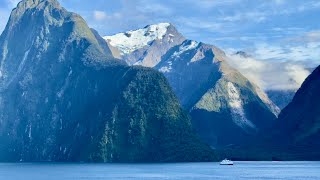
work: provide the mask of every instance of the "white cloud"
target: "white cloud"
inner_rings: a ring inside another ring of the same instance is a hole
[[[272,46],[268,44],[262,43],[257,45],[256,45],[254,53],[255,56],[260,59],[269,59],[267,60],[274,59],[283,59],[284,56],[286,56],[286,51],[285,53],[284,49],[279,46]]]
[[[98,21],[102,21],[107,19],[107,14],[103,11],[95,11],[93,12],[94,16],[94,19]]]
[[[265,43],[257,44],[252,53],[259,59],[269,60],[286,61],[288,60],[293,61],[318,61],[320,64],[320,42],[310,42],[308,43],[300,43],[296,45],[294,44],[289,44],[281,46],[279,45],[273,46],[275,45],[267,44]]]
[[[198,0],[195,2],[194,0],[190,0],[182,1],[179,0],[179,1],[184,3],[187,2],[192,4],[192,5],[200,7],[206,9],[215,7],[224,6],[229,6],[234,5],[241,2],[243,0]]]
[[[228,14],[226,15],[224,14],[217,18],[222,21],[233,22],[245,21],[254,22],[262,22],[268,19],[272,19],[273,17],[296,14],[299,13],[303,13],[310,10],[320,9],[320,1],[308,1],[306,2],[302,1],[297,4],[293,3],[287,6],[288,0],[271,0],[262,3],[256,6],[252,9],[235,8],[232,15]],[[204,0],[203,5],[209,7],[216,5],[228,5],[233,6],[237,3],[246,3],[242,0],[230,1],[229,0],[218,2],[214,1]],[[211,1],[212,6],[209,5]],[[288,7],[283,8],[284,6]]]
[[[286,61],[288,62],[277,62],[263,61],[255,59],[251,57],[246,58],[238,55],[228,55],[228,61],[231,65],[237,69],[245,76],[260,87],[265,90],[284,90],[293,89],[295,90],[299,88],[305,79],[310,73],[302,64]]]
[[[257,22],[261,22],[265,20],[268,14],[264,12],[240,12],[232,16],[228,16],[220,17],[219,19],[223,21],[235,22],[236,21],[246,21]]]
[[[298,7],[297,6],[297,10],[300,12],[303,12],[308,10],[320,8],[320,2],[318,1],[311,1],[309,2],[305,2]]]
[[[313,31],[305,33],[304,35],[293,38],[288,39],[289,41],[296,42],[300,42],[298,43],[304,42],[302,43],[309,42],[320,42],[320,30],[316,31]]]
[[[172,9],[164,5],[155,3],[141,3],[141,4],[137,9],[143,13],[158,13],[164,15],[162,14],[169,15],[172,13]]]
[[[177,22],[181,23],[186,28],[190,28],[194,30],[200,30],[198,29],[205,30],[210,32],[214,32],[221,31],[222,29],[226,32],[228,30],[223,28],[225,28],[228,26],[222,23],[211,21],[209,17],[207,19],[195,18],[183,18],[185,17],[181,18],[177,19]]]
[[[289,65],[285,66],[288,73],[289,77],[291,77],[293,81],[297,83],[299,86],[300,87],[303,82],[304,82],[306,78],[310,73],[310,72],[305,69],[304,68],[303,66],[294,64],[287,64]]]

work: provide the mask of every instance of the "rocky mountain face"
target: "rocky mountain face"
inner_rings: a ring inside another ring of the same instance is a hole
[[[165,38],[162,39],[161,48],[163,51],[161,56],[157,55],[157,62],[151,65],[165,75],[184,108],[191,114],[193,127],[203,139],[212,146],[218,147],[247,141],[251,137],[271,126],[280,110],[268,99],[267,95],[235,69],[230,66],[227,62],[225,53],[221,50],[214,46],[191,40],[185,40],[175,29],[174,33],[166,33],[163,37],[170,37],[171,34],[173,38],[179,37],[179,40],[173,39],[174,44],[168,46],[164,43],[170,41]],[[134,39],[126,38],[122,41],[118,41],[119,44],[112,44],[112,39],[118,37],[123,37],[127,33],[121,33],[105,39],[111,39],[111,45],[116,45],[119,49],[128,53],[133,52],[134,57],[132,62],[138,62],[146,56],[138,55],[134,52],[144,51],[149,52],[148,48],[153,46],[144,46],[140,48],[136,47],[133,51],[124,51],[131,48],[130,44],[136,44]],[[132,34],[138,32],[145,30],[145,29],[134,31],[130,31],[133,37],[136,37]],[[139,63],[128,63],[133,64],[146,65]],[[157,25],[146,26],[148,27],[159,26]],[[170,27],[174,29],[172,25]]]
[[[176,29],[172,24],[168,23],[161,23],[153,25],[149,25],[144,28],[133,31],[129,31],[124,33],[120,33],[112,36],[105,36],[104,39],[112,46],[120,50],[121,57],[130,65],[141,65],[147,67],[153,67],[157,65],[161,61],[161,57],[166,54],[168,50],[177,45],[180,45],[185,39]]]
[[[79,15],[67,11],[55,0],[24,0],[13,10],[8,23],[0,39],[0,161],[72,161],[131,162],[188,161],[201,161],[214,160],[215,158],[210,148],[199,140],[192,130],[190,119],[180,106],[166,79],[162,74],[151,69],[139,67],[130,67],[120,60],[113,57],[114,52],[95,31],[91,30]]]

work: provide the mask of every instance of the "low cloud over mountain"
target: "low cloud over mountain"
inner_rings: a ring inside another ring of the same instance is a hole
[[[311,72],[303,65],[299,63],[291,62],[273,62],[271,63],[267,61],[261,61],[254,58],[248,55],[244,55],[243,53],[235,53],[237,54],[228,55],[228,61],[231,65],[237,69],[244,75],[249,79],[253,81],[260,87],[265,90],[295,90],[299,88],[305,79]]]

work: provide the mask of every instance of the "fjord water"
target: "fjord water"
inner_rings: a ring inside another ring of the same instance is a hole
[[[51,179],[67,180],[78,179],[147,179],[281,179],[300,179],[308,180],[320,179],[320,162],[235,162],[235,166],[220,166],[219,163],[188,163],[166,164],[91,164],[37,163],[14,163],[0,164],[0,179],[13,180],[26,180],[30,179],[34,180]]]

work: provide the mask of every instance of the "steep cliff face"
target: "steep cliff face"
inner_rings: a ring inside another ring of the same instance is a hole
[[[112,51],[99,35],[88,27],[81,17],[62,8],[56,0],[24,0],[13,10],[7,26],[0,38],[0,155],[0,161],[92,161],[115,162],[160,161],[202,161],[214,159],[211,149],[207,146],[201,143],[191,130],[190,121],[187,115],[183,112],[164,77],[154,70],[126,66],[124,62],[114,58]]]

